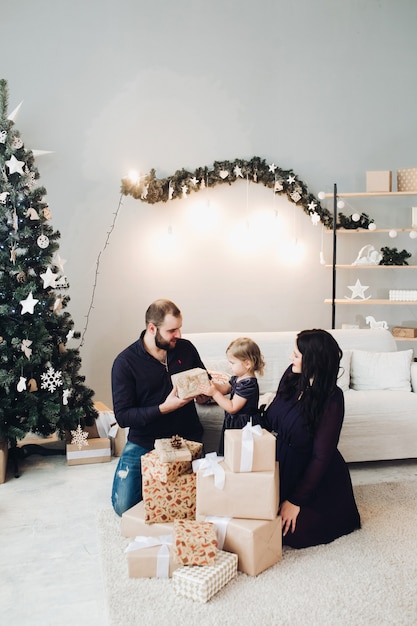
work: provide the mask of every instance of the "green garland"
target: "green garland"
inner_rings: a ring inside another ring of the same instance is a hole
[[[258,157],[254,157],[248,161],[241,159],[236,159],[232,161],[215,161],[211,168],[206,166],[197,168],[193,173],[184,169],[178,170],[170,177],[162,179],[157,178],[153,168],[148,175],[141,177],[138,181],[133,181],[128,177],[122,178],[121,193],[151,204],[167,201],[188,196],[191,192],[213,187],[225,183],[230,185],[240,179],[246,179],[273,189],[276,194],[282,195],[286,194],[289,200],[302,208],[313,220],[320,221],[328,228],[333,228],[333,219],[331,213],[325,208],[320,205],[320,201],[308,191],[307,185],[297,177],[292,170],[284,170],[273,164],[268,164],[265,160]]]

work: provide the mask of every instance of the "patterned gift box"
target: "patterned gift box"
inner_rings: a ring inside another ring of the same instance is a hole
[[[397,170],[397,191],[417,191],[417,168],[409,168],[407,169],[401,169]]]
[[[238,570],[254,577],[282,560],[282,518],[278,516],[273,520],[256,520],[209,516],[203,517],[198,516],[198,520],[211,521],[217,529],[218,549],[238,554]]]
[[[171,578],[174,572],[179,566],[175,562],[172,543],[173,539],[172,535],[154,537],[144,536],[138,536],[128,546],[125,551],[127,555],[128,572],[129,578]]]
[[[178,461],[191,461],[191,451],[187,446],[182,438],[179,438],[180,444],[179,448],[172,445],[172,439],[166,438],[164,439],[159,439],[155,440],[154,446],[160,460],[165,463],[173,462]]]
[[[193,473],[181,475],[172,481],[166,483],[153,479],[146,471],[146,466],[142,466],[142,489],[145,512],[145,522],[149,523],[174,521],[176,519],[195,519],[196,507],[196,475]]]
[[[217,533],[214,524],[204,521],[199,522],[192,520],[175,520],[174,525],[174,542],[173,542],[175,562],[183,565],[194,566],[204,566],[215,564],[217,549]]]
[[[209,381],[207,372],[208,371],[202,368],[194,368],[171,375],[172,384],[177,388],[177,394],[179,398],[184,399],[195,397],[201,393],[200,388],[201,385],[206,385]]]
[[[236,576],[238,557],[234,554],[218,550],[215,564],[210,566],[201,567],[195,566],[186,566],[180,567],[174,571],[172,578],[172,585],[175,592],[179,595],[201,602],[205,603],[219,591],[231,580]]]
[[[174,526],[173,522],[157,523],[150,524],[145,521],[145,511],[144,502],[143,500],[126,511],[122,514],[120,527],[122,536],[132,538],[138,536],[151,536],[156,537],[162,535],[174,534]]]
[[[277,517],[278,505],[279,481],[277,462],[274,471],[237,473],[230,470],[222,460],[218,465],[224,472],[225,476],[223,488],[218,488],[215,483],[215,476],[201,469],[197,470],[197,515],[211,515],[249,519],[262,519],[273,520]]]
[[[203,443],[184,440],[184,442],[187,447],[188,455],[190,460],[183,461],[179,460],[168,462],[162,461],[159,453],[156,449],[142,456],[142,468],[145,468],[145,472],[155,479],[164,482],[169,482],[181,475],[192,471],[191,466],[193,460],[198,459],[201,455],[203,447]],[[155,447],[158,441],[165,441],[163,440],[155,440]]]
[[[94,438],[86,440],[87,445],[80,448],[78,444],[66,444],[66,456],[68,465],[74,465],[98,463],[109,462],[111,459],[111,446],[109,438]]]
[[[274,471],[276,460],[276,438],[269,432],[259,426],[246,426],[242,429],[226,429],[224,435],[224,459],[227,466],[234,472],[265,471]]]

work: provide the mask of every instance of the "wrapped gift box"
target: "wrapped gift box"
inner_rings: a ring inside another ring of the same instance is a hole
[[[197,471],[197,494],[196,507],[197,515],[211,515],[249,519],[262,519],[273,520],[277,517],[279,485],[278,466],[276,462],[274,471],[235,473],[231,471],[223,460],[218,464],[225,472],[224,488],[216,487],[213,475],[206,475],[204,469]]]
[[[191,473],[191,461],[178,461],[170,463],[165,463],[161,462],[156,450],[152,450],[141,457],[142,470],[146,475],[155,480],[165,483],[174,481],[177,477],[187,473]]]
[[[226,429],[224,435],[224,459],[229,469],[235,472],[262,471],[274,471],[276,460],[276,438],[268,431],[259,426],[254,428],[246,427],[242,430],[238,429]]]
[[[254,520],[211,516],[203,517],[198,516],[198,520],[202,519],[212,522],[217,529],[218,549],[238,554],[238,570],[252,576],[255,576],[282,560],[282,518],[278,516],[273,520]]]
[[[176,448],[172,446],[172,439],[155,439],[155,449],[161,462],[166,463],[177,461],[191,461],[200,457],[202,452],[203,446],[202,442],[196,442],[181,438],[181,448]]]
[[[120,527],[122,536],[133,538],[137,536],[149,536],[156,537],[162,535],[174,534],[174,526],[173,522],[157,523],[150,524],[145,521],[145,511],[144,502],[143,500],[126,511],[122,514]]]
[[[0,484],[4,483],[6,479],[7,464],[8,456],[8,441],[0,439]]]
[[[236,576],[238,559],[237,555],[223,551],[218,551],[215,564],[210,566],[201,567],[195,566],[186,566],[180,567],[174,571],[172,578],[172,585],[175,592],[179,595],[201,602],[205,603],[219,591],[231,580]]]
[[[192,473],[182,475],[170,482],[164,483],[154,479],[146,472],[146,467],[142,466],[142,487],[143,499],[145,510],[145,523],[151,523],[160,522],[164,523],[178,519],[195,519],[196,509],[196,475]]]
[[[175,520],[174,525],[174,541],[173,545],[175,562],[183,565],[194,566],[203,566],[212,565],[215,563],[217,551],[217,533],[214,524],[205,521],[185,520]]]
[[[397,191],[417,191],[417,168],[409,168],[407,169],[401,169],[397,170]]]
[[[109,437],[112,445],[112,452],[114,456],[119,457],[121,454],[126,443],[127,437],[127,429],[122,428],[118,425],[113,411],[103,403],[99,401],[94,402],[94,406],[99,413],[96,424],[91,427],[86,426],[85,429],[88,433],[89,428],[96,428],[98,434],[96,435],[90,434],[90,437],[105,437]]]
[[[95,438],[86,440],[87,445],[81,447],[77,444],[67,444],[66,449],[67,465],[74,465],[109,462],[111,459],[111,451],[110,440],[107,438]]]
[[[126,549],[129,578],[171,578],[174,571],[180,566],[175,562],[171,536],[158,537],[138,536]],[[158,540],[162,540],[161,544]]]
[[[172,384],[177,388],[177,394],[179,398],[186,399],[195,397],[201,393],[200,388],[201,385],[206,385],[209,381],[207,371],[202,368],[195,368],[188,370],[171,375]]]
[[[407,338],[413,339],[417,337],[417,328],[411,327],[393,327],[392,329],[392,333],[394,337],[398,337]]]
[[[392,171],[366,171],[366,192],[392,192]]]

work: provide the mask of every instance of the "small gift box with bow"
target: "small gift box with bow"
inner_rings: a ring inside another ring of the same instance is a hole
[[[275,467],[276,457],[276,439],[269,431],[262,429],[260,425],[253,426],[249,423],[242,429],[226,429],[224,435],[224,454],[226,466],[234,472],[273,471]]]
[[[128,572],[130,578],[170,578],[179,565],[175,563],[173,556],[173,551],[172,547],[173,539],[173,535],[163,535],[158,537],[138,536],[127,546],[125,553],[127,554]]]

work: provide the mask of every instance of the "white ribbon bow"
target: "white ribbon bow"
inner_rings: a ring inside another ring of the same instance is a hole
[[[169,567],[170,559],[169,546],[172,545],[173,541],[172,535],[162,535],[157,537],[143,536],[138,536],[129,544],[125,550],[125,553],[149,547],[160,546],[157,557],[157,565],[156,578],[169,578]]]
[[[247,472],[252,471],[253,462],[254,442],[254,436],[262,436],[262,427],[259,425],[252,426],[252,419],[242,428],[242,443],[240,463],[240,472]]]
[[[214,474],[214,484],[216,488],[223,489],[225,482],[225,469],[218,464],[225,459],[224,457],[218,456],[216,452],[205,454],[205,457],[201,459],[197,459],[192,462],[193,471],[196,472],[202,470],[204,478]]]
[[[227,529],[227,527],[232,518],[231,517],[217,516],[206,516],[205,521],[213,523],[215,527],[217,535],[218,546],[217,546],[219,550],[222,550],[224,545]]]

